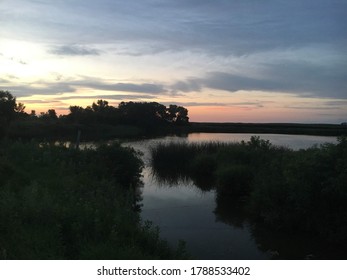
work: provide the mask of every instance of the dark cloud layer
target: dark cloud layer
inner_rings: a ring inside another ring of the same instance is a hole
[[[125,92],[142,93],[145,95],[130,95],[137,99],[142,98],[153,98],[152,95],[165,94],[167,91],[163,84],[155,84],[145,83],[141,84],[129,83],[110,83],[110,82],[95,78],[84,78],[86,79],[72,80],[68,81],[68,80],[54,82],[44,81],[36,81],[34,86],[30,83],[25,83],[13,85],[10,80],[4,79],[0,79],[0,82],[4,84],[4,86],[0,85],[0,89],[6,90],[10,90],[15,96],[20,97],[30,96],[38,94],[45,94],[50,95],[66,93],[73,93],[77,91],[77,89],[83,88],[88,89],[105,91],[116,92]]]
[[[30,7],[31,13],[25,13],[18,9],[12,10],[11,6],[0,9],[1,21],[12,27],[12,31],[19,32],[25,36],[43,37],[53,40],[66,41],[70,43],[78,41],[83,44],[108,43],[148,43],[158,50],[167,49],[171,50],[196,48],[214,54],[236,54],[240,55],[279,48],[297,47],[309,44],[329,43],[342,48],[346,42],[347,18],[346,14],[347,2],[339,0],[294,0],[290,1],[272,0],[263,1],[251,0],[236,1],[222,0],[211,1],[203,0],[159,0],[137,1],[105,0],[96,1],[92,0],[60,1],[30,1],[11,0],[14,6],[21,4],[24,8]],[[67,54],[97,54],[96,50],[87,50],[78,46],[63,46],[55,52]]]
[[[124,94],[119,94],[115,95],[85,95],[67,96],[69,97],[63,96],[65,97],[59,96],[58,96],[54,98],[59,100],[62,99],[66,100],[73,99],[90,99],[97,100],[101,99],[109,101],[112,100],[122,101],[125,100],[142,100],[153,99],[157,98],[157,96],[149,95],[142,95]]]
[[[347,61],[341,61],[334,64],[326,64],[316,65],[312,63],[301,61],[281,61],[274,63],[270,63],[262,65],[262,70],[257,77],[226,72],[208,72],[205,77],[195,78],[190,78],[185,81],[176,82],[173,86],[174,89],[182,92],[199,91],[203,88],[207,88],[232,92],[243,90],[248,91],[280,92],[297,94],[299,96],[308,97],[334,98],[347,99]]]
[[[100,55],[100,51],[94,48],[90,48],[85,46],[73,45],[64,45],[60,46],[57,46],[50,49],[50,52],[53,54],[69,56],[79,56],[96,55]]]

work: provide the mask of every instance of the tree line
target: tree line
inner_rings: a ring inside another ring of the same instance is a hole
[[[69,121],[76,123],[83,123],[98,122],[112,124],[118,123],[135,125],[172,124],[187,124],[189,120],[187,109],[181,106],[173,105],[166,106],[156,102],[121,102],[116,109],[116,107],[109,105],[108,101],[104,100],[98,100],[95,104],[95,102],[90,106],[83,108],[79,106],[70,106],[70,113],[66,116]]]
[[[15,97],[8,91],[0,90],[0,136],[8,135],[10,130],[16,135],[21,133],[13,131],[16,129],[33,130],[40,126],[50,126],[50,130],[55,129],[61,131],[66,131],[73,126],[92,126],[95,128],[103,126],[117,126],[121,125],[131,127],[136,127],[148,131],[153,131],[162,128],[182,126],[189,124],[188,110],[182,106],[172,105],[166,106],[156,102],[122,102],[116,107],[110,105],[108,101],[101,99],[84,108],[80,106],[70,106],[68,114],[64,115],[58,115],[55,109],[49,109],[45,112],[37,113],[33,110],[29,113],[25,113],[25,104],[17,102]],[[34,128],[33,122],[38,125]]]

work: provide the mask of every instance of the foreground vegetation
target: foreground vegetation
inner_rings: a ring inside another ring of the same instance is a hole
[[[232,202],[238,201],[242,203],[243,215],[247,215],[254,223],[261,224],[268,227],[277,232],[300,233],[317,237],[343,250],[347,249],[347,157],[347,138],[340,137],[337,144],[326,144],[303,150],[296,151],[286,148],[273,146],[269,141],[262,140],[257,137],[252,137],[249,142],[233,143],[177,143],[161,144],[152,148],[152,166],[156,176],[162,180],[172,182],[173,180],[191,178],[197,186],[204,190],[215,188],[217,193],[217,201],[230,196]]]
[[[184,256],[182,247],[175,251],[169,248],[165,242],[159,239],[158,231],[147,223],[143,224],[139,218],[138,207],[139,198],[138,191],[142,162],[134,150],[122,147],[117,143],[108,146],[102,145],[92,150],[78,150],[60,145],[14,142],[3,140],[0,144],[0,259],[161,259],[180,258]]]

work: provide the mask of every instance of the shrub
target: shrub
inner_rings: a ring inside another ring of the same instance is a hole
[[[221,166],[217,169],[216,173],[217,187],[217,191],[223,194],[228,195],[237,196],[244,195],[248,195],[250,191],[252,178],[253,176],[252,172],[249,166],[243,165],[228,165],[226,166]]]
[[[139,214],[135,210],[135,183],[139,181],[142,163],[133,150],[121,147],[118,143],[110,146],[102,146],[94,150],[77,150],[55,145],[34,143],[4,142],[0,146],[0,154],[1,158],[0,169],[1,180],[0,197],[0,258],[9,259],[146,259],[174,258],[179,257],[175,251],[169,248],[165,241],[160,240],[156,231],[141,224]]]
[[[215,184],[215,179],[216,161],[216,157],[213,155],[205,153],[203,153],[196,156],[191,160],[190,169],[190,176],[198,187],[203,190],[211,190]]]

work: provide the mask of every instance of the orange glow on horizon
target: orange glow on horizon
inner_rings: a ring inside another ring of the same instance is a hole
[[[257,109],[242,108],[230,106],[211,107],[197,106],[187,108],[189,111],[190,122],[225,122],[264,123],[277,123],[296,122],[300,123],[307,122],[317,122],[315,117],[312,113],[312,111],[307,110],[306,112],[302,112],[298,113],[298,110],[293,109],[281,108],[255,108]]]

